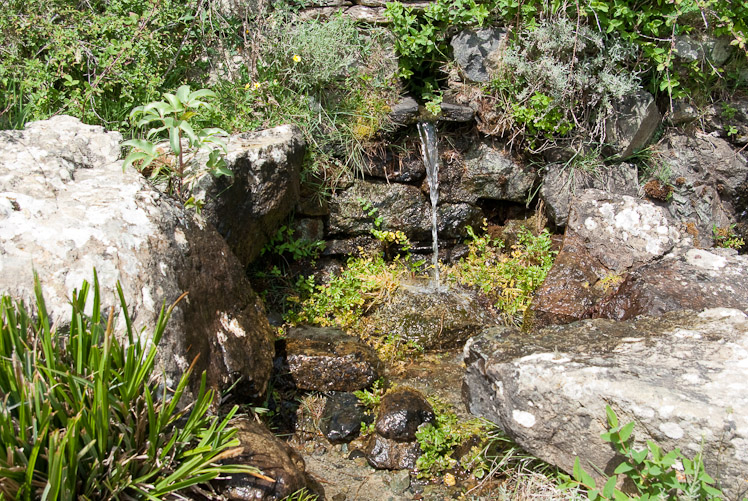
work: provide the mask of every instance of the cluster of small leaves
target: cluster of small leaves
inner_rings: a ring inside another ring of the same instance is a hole
[[[204,176],[211,175],[215,177],[226,176],[232,177],[233,173],[227,168],[222,153],[226,153],[225,131],[218,128],[194,128],[190,121],[200,108],[210,109],[211,105],[203,99],[216,97],[214,93],[206,88],[191,92],[189,85],[182,85],[175,94],[164,93],[165,100],[153,102],[134,108],[129,116],[135,130],[155,123],[155,127],[149,127],[145,134],[146,139],[133,139],[122,143],[122,147],[132,147],[132,150],[124,160],[123,169],[133,164],[141,172],[148,172],[151,179],[165,184],[167,192],[199,210],[202,204],[191,195],[193,188]],[[153,140],[166,134],[173,158],[166,156]],[[199,151],[206,148],[211,149],[205,165],[193,160]],[[189,157],[185,159],[184,142],[186,138]]]
[[[0,300],[0,441],[3,453],[0,457],[0,497],[19,499],[71,500],[76,499],[166,499],[172,493],[229,473],[258,473],[253,467],[215,464],[219,455],[238,444],[228,423],[236,407],[223,420],[209,414],[214,397],[213,391],[206,391],[205,374],[194,403],[186,408],[180,406],[192,368],[182,376],[172,393],[153,374],[158,345],[173,307],[161,310],[151,339],[142,338],[134,331],[122,291],[118,283],[118,292],[124,318],[128,346],[123,346],[114,335],[113,311],[107,319],[100,314],[99,284],[94,273],[93,296],[87,282],[72,295],[70,331],[62,332],[51,326],[38,278],[36,282],[36,310],[33,315],[23,305],[4,295]],[[83,313],[87,303],[93,307],[91,316]]]
[[[609,430],[601,435],[602,439],[610,443],[613,447],[625,460],[615,468],[613,476],[608,477],[602,488],[598,487],[592,476],[583,469],[577,457],[575,461],[572,477],[564,476],[564,488],[581,486],[587,489],[589,499],[594,501],[598,499],[619,501],[636,499],[645,501],[664,499],[721,499],[725,496],[715,485],[715,480],[705,472],[700,452],[692,459],[687,458],[677,449],[666,453],[653,441],[647,440],[645,448],[635,450],[633,437],[634,421],[621,426],[617,416],[610,406],[606,405],[606,412]],[[637,492],[637,496],[631,496],[615,488],[620,474],[630,479]]]
[[[613,35],[605,35],[587,26],[576,24],[563,15],[554,19],[526,25],[517,34],[503,56],[501,72],[491,86],[496,90],[501,117],[499,129],[508,129],[527,138],[530,146],[538,149],[555,138],[566,135],[574,128],[588,140],[593,139],[600,141],[604,139],[606,119],[614,113],[616,103],[639,88],[639,81],[629,67],[635,59],[634,46]]]
[[[743,248],[745,245],[745,241],[735,231],[735,224],[728,227],[717,227],[716,224],[713,228],[713,237],[715,244],[715,246],[724,248],[739,249]]]
[[[537,237],[525,229],[519,234],[518,243],[507,253],[503,252],[503,242],[493,239],[489,234],[477,235],[471,227],[466,227],[471,240],[467,242],[469,249],[469,254],[447,270],[449,279],[478,289],[492,299],[507,323],[514,324],[521,323],[525,310],[529,307],[535,291],[543,282],[553,263],[555,253],[551,249],[550,233],[544,229]]]
[[[192,62],[193,48],[203,46],[203,33],[196,29],[195,18],[199,1],[90,0],[85,2],[73,2],[66,0],[9,0],[0,11],[0,31],[3,35],[0,44],[0,128],[21,128],[26,121],[44,119],[56,114],[64,113],[79,117],[86,123],[96,123],[119,129],[133,105],[154,99],[165,88],[183,79]]]
[[[485,437],[487,430],[485,423],[477,418],[462,422],[458,418],[449,405],[432,396],[429,400],[435,410],[435,418],[433,422],[422,425],[416,432],[416,437],[422,453],[416,461],[417,478],[432,478],[440,476],[449,470],[454,469],[458,466],[464,466],[479,477],[485,473],[485,468],[480,457],[480,450],[473,451],[464,458],[457,458],[453,457],[456,448],[472,438],[477,437]]]
[[[399,2],[391,2],[386,4],[386,14],[392,23],[390,28],[396,36],[395,44],[399,65],[399,76],[407,80],[411,88],[422,94],[430,94],[429,102],[436,103],[434,94],[439,87],[436,77],[438,68],[447,60],[447,32],[448,28],[470,25],[482,25],[489,15],[491,4],[480,0],[436,0],[420,12]]]
[[[386,261],[382,253],[371,256],[350,257],[340,274],[331,278],[327,283],[316,284],[313,277],[302,278],[297,285],[300,294],[287,297],[293,309],[286,314],[286,320],[294,324],[302,323],[347,328],[354,326],[367,310],[374,305],[384,301],[389,294],[398,287],[402,276],[411,274],[408,266],[397,257],[391,262]]]
[[[290,225],[282,225],[266,245],[262,249],[260,255],[272,254],[280,256],[287,256],[293,261],[297,261],[307,259],[314,261],[319,257],[320,252],[324,249],[325,245],[324,241],[318,240],[309,240],[301,238],[296,238],[294,230]]]

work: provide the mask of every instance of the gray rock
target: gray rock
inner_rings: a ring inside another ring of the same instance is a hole
[[[745,314],[736,310],[717,308],[698,313],[674,313],[658,319],[643,317],[631,321],[589,320],[528,333],[507,329],[489,330],[484,336],[470,340],[465,348],[467,370],[463,385],[463,396],[471,412],[496,423],[529,453],[571,472],[576,456],[590,474],[600,478],[593,465],[610,474],[619,461],[612,447],[599,438],[606,429],[605,404],[612,405],[622,423],[637,422],[634,432],[637,449],[649,438],[668,451],[677,448],[691,458],[703,449],[706,471],[717,478],[728,495],[734,496],[748,488],[744,472],[748,470],[748,403],[746,355],[748,348],[748,320]]]
[[[627,97],[620,102],[617,108],[617,115],[606,123],[606,155],[610,156],[614,155],[625,159],[644,146],[649,142],[661,121],[662,117],[651,94],[645,91],[641,90],[636,93]]]
[[[252,290],[242,267],[218,233],[204,219],[185,211],[172,200],[157,192],[133,169],[123,172],[119,156],[121,136],[64,115],[46,121],[29,123],[25,131],[0,131],[0,290],[28,303],[33,297],[33,269],[40,275],[50,315],[64,324],[69,317],[68,295],[86,279],[90,281],[95,266],[102,291],[102,311],[121,308],[115,296],[116,281],[121,283],[136,329],[150,333],[163,303],[171,304],[186,290],[190,295],[175,308],[159,348],[159,367],[165,370],[170,387],[197,356],[196,375],[206,369],[210,388],[225,389],[241,378],[235,391],[241,396],[256,396],[264,392],[271,370],[272,353],[271,334],[261,301]],[[122,334],[125,322],[119,321],[118,332]]]
[[[641,268],[629,274],[613,295],[606,298],[598,307],[594,316],[619,320],[626,320],[640,315],[659,316],[667,312],[685,310],[700,310],[710,307],[736,308],[748,313],[748,257],[740,255],[734,249],[714,249],[710,251],[693,248],[681,253],[673,253],[662,259]]]
[[[666,136],[658,145],[659,155],[667,164],[670,171],[670,181],[674,188],[669,208],[676,220],[693,227],[688,231],[694,235],[696,245],[709,246],[712,241],[712,228],[728,226],[734,218],[734,203],[741,191],[741,187],[748,177],[748,161],[740,154],[735,152],[727,142],[719,138],[705,135],[690,136],[674,133]]]
[[[661,257],[680,243],[680,236],[675,223],[665,209],[649,202],[626,196],[609,195],[599,190],[589,189],[582,192],[572,203],[562,249],[542,285],[536,292],[531,308],[536,325],[565,323],[587,317],[591,314],[591,308],[607,293],[611,283],[620,281],[621,275]]]
[[[277,372],[284,376],[290,385],[299,389],[315,391],[356,391],[370,386],[380,376],[381,364],[373,350],[354,337],[334,328],[300,327],[290,329],[287,338],[277,341],[275,365]]]
[[[299,200],[299,181],[301,165],[306,148],[301,133],[295,126],[284,125],[259,132],[245,133],[231,136],[228,142],[227,167],[234,173],[234,177],[204,178],[203,191],[195,197],[207,201],[203,211],[207,220],[213,224],[224,237],[233,251],[245,266],[258,256],[262,248],[291,213]]]
[[[368,235],[374,226],[375,217],[382,217],[381,230],[402,231],[411,239],[430,239],[431,225],[429,212],[430,204],[418,188],[408,185],[394,183],[390,184],[365,181],[357,181],[352,188],[336,193],[330,201],[330,213],[328,235]],[[372,214],[364,210],[365,203],[369,203],[377,210]]]
[[[437,206],[437,219],[438,237],[440,241],[444,238],[449,239],[457,239],[466,237],[465,225],[469,225],[474,228],[480,227],[484,216],[482,210],[475,205],[464,203],[459,204],[441,204]]]
[[[230,425],[238,429],[236,437],[239,441],[235,456],[223,461],[224,464],[245,464],[258,467],[266,479],[244,474],[232,474],[214,482],[225,498],[232,501],[271,500],[283,499],[295,492],[304,488],[321,494],[320,486],[307,474],[304,460],[297,452],[271,432],[263,425],[249,418],[237,418]]]
[[[384,179],[389,182],[404,183],[415,183],[423,180],[426,176],[426,170],[421,153],[419,148],[413,148],[404,155],[399,152],[395,153],[389,147],[383,151],[379,151],[374,155],[368,157],[363,169],[365,175]]]
[[[416,440],[416,432],[420,425],[434,421],[435,415],[431,406],[423,395],[416,390],[406,387],[398,387],[386,393],[382,398],[375,425],[377,434],[385,438],[399,442],[412,442]]]
[[[361,330],[371,336],[381,337],[387,335],[395,336],[405,343],[410,341],[427,350],[450,348],[460,345],[487,325],[497,323],[496,317],[479,302],[475,294],[452,289],[438,292],[427,284],[402,285],[395,291],[391,292],[389,300],[378,307],[371,313],[362,319]]]
[[[403,125],[408,125],[417,122],[419,117],[419,104],[412,96],[405,96],[400,99],[401,100],[392,107],[389,116],[393,123]]]
[[[437,118],[439,120],[451,122],[469,122],[473,120],[475,116],[475,110],[468,106],[464,106],[459,104],[443,102],[440,106],[441,110]]]
[[[688,35],[677,36],[673,51],[677,58],[687,63],[695,61],[701,61],[707,59],[716,66],[722,66],[734,52],[734,48],[730,44],[731,41],[729,37],[723,37],[719,38],[707,37],[701,40],[696,39]]]
[[[613,272],[620,272],[638,267],[662,256],[673,248],[680,238],[679,232],[665,209],[648,202],[628,196],[613,196],[599,190],[588,189],[582,192],[579,197],[572,202],[568,223],[567,235],[572,232],[580,236],[590,254]]]
[[[368,462],[373,468],[379,469],[398,470],[403,469],[410,470],[415,468],[417,459],[421,454],[420,448],[417,442],[398,442],[388,439],[376,434],[368,437],[365,447],[365,455]]]
[[[466,153],[464,162],[455,162],[442,166],[440,173],[440,200],[452,202],[461,202],[474,203],[481,199],[525,202],[537,178],[537,173],[532,169],[524,165],[501,148],[487,143],[482,143]]]
[[[450,43],[453,49],[454,58],[462,71],[468,79],[474,82],[489,82],[492,66],[490,62],[490,57],[501,48],[507,33],[506,29],[494,28],[484,28],[476,30],[463,30],[453,37]]]
[[[590,188],[598,189],[611,194],[637,196],[639,189],[637,168],[634,164],[621,163],[610,166],[602,166],[591,172],[560,164],[552,164],[546,167],[540,191],[540,197],[544,201],[549,218],[557,227],[564,227],[567,223],[571,199],[585,189]]]

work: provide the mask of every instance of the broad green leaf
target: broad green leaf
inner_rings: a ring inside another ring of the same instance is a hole
[[[632,421],[623,426],[619,432],[619,434],[621,442],[626,442],[629,438],[634,429],[635,423]]]
[[[605,411],[607,416],[608,421],[610,428],[617,428],[619,425],[618,419],[615,413],[611,407],[609,406],[611,405],[606,405]]]
[[[605,497],[610,499],[613,498],[614,493],[616,484],[616,476],[611,476],[606,482],[602,490],[602,495]]]

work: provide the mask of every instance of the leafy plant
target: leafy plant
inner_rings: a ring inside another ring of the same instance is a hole
[[[434,112],[439,103],[435,99],[435,92],[439,87],[436,76],[439,66],[447,60],[448,28],[470,25],[482,25],[489,15],[489,4],[480,0],[437,0],[419,12],[398,2],[390,2],[386,4],[386,15],[392,21],[391,29],[395,35],[395,48],[398,55],[399,76],[407,81],[410,87],[419,93],[430,103]]]
[[[133,105],[157,98],[161,91],[176,85],[199,63],[194,56],[214,38],[216,31],[201,29],[202,16],[211,8],[199,0],[146,2],[135,0],[89,0],[83,4],[62,0],[9,0],[0,13],[0,30],[3,34],[0,45],[0,128],[21,128],[26,121],[45,119],[60,113],[76,116],[84,121],[119,129]]]
[[[561,13],[546,20],[529,23],[516,33],[516,37],[510,42],[502,59],[501,69],[492,85],[497,100],[495,125],[490,126],[500,131],[508,131],[514,137],[524,137],[531,148],[538,151],[557,143],[560,138],[568,137],[565,142],[577,143],[574,149],[581,150],[581,144],[595,140],[602,143],[605,135],[605,121],[615,113],[616,103],[639,88],[639,80],[628,66],[635,60],[634,45],[622,40],[614,34],[604,34],[593,28],[573,21]]]
[[[318,240],[310,240],[294,237],[294,229],[288,225],[282,225],[266,245],[262,249],[260,254],[264,255],[268,253],[272,254],[281,255],[288,254],[293,261],[298,261],[304,259],[309,259],[314,260],[318,258],[320,253],[325,247],[324,241]]]
[[[434,422],[422,425],[415,434],[422,452],[416,463],[417,477],[422,478],[431,478],[440,476],[449,470],[453,469],[459,465],[465,467],[465,471],[474,473],[478,479],[486,473],[485,466],[480,456],[482,449],[477,447],[461,458],[453,457],[456,448],[472,438],[478,437],[480,443],[485,436],[487,430],[483,421],[476,418],[461,423],[456,414],[451,410],[450,406],[437,398],[432,397],[428,399],[434,408],[435,414]]]
[[[745,240],[735,233],[735,226],[734,224],[728,227],[721,227],[713,226],[713,235],[715,246],[725,248],[740,249],[745,246]]]
[[[646,500],[655,499],[722,499],[724,495],[715,485],[714,479],[705,472],[701,452],[692,459],[685,457],[678,448],[665,454],[654,441],[647,440],[646,447],[638,450],[634,448],[634,421],[621,426],[616,414],[609,405],[605,405],[609,430],[601,435],[602,440],[610,443],[613,447],[625,460],[616,467],[613,476],[608,477],[601,489],[593,478],[582,467],[578,458],[575,459],[572,477],[564,476],[564,487],[584,486],[588,491],[588,498],[592,500],[603,499],[627,500],[632,499]],[[637,493],[634,498],[616,488],[619,474],[630,479]]]
[[[164,93],[165,100],[153,102],[134,108],[130,115],[131,122],[137,129],[154,124],[146,133],[146,139],[134,139],[123,142],[122,146],[134,148],[124,160],[123,169],[133,164],[142,172],[148,172],[151,179],[161,179],[166,181],[168,193],[173,193],[181,200],[187,200],[186,196],[200,179],[209,174],[217,177],[234,175],[227,167],[221,153],[227,151],[226,142],[221,136],[227,136],[226,132],[218,128],[194,128],[190,121],[200,108],[210,109],[211,105],[203,99],[216,97],[215,93],[205,88],[191,92],[189,85],[182,85],[175,94]],[[171,151],[174,156],[173,162],[169,162],[161,149],[151,140],[166,132]],[[199,150],[215,146],[221,149],[211,148],[205,167],[191,164]],[[191,150],[191,157],[185,158],[183,139],[187,141],[187,148]],[[195,204],[194,198],[189,199]]]
[[[222,474],[241,473],[258,475],[257,469],[246,466],[216,464],[223,454],[238,443],[228,422],[238,409],[232,409],[222,420],[208,413],[215,394],[207,389],[204,373],[195,401],[185,408],[182,399],[192,368],[182,375],[173,392],[153,373],[157,347],[174,306],[161,310],[151,337],[147,338],[134,331],[121,287],[117,288],[124,318],[127,346],[122,345],[114,334],[113,308],[107,317],[101,316],[98,278],[94,272],[93,288],[86,282],[72,294],[70,330],[63,331],[51,326],[39,280],[35,277],[36,310],[33,314],[23,305],[4,295],[0,301],[0,393],[0,441],[4,452],[0,457],[0,494],[12,499],[70,500],[75,499],[166,499],[170,494],[210,480]],[[93,307],[91,316],[83,313],[87,303]]]
[[[381,399],[384,395],[386,391],[385,386],[385,382],[383,378],[379,378],[372,384],[371,389],[367,390],[366,389],[354,391],[354,394],[364,406],[370,410],[374,410],[378,408],[381,402]]]
[[[541,285],[552,265],[555,253],[551,249],[551,239],[547,230],[543,230],[539,235],[535,236],[526,229],[520,232],[517,244],[513,246],[510,253],[502,253],[503,243],[486,234],[477,235],[471,227],[466,227],[470,239],[467,243],[469,248],[469,254],[447,270],[449,279],[478,289],[492,299],[507,323],[521,323],[524,312],[529,307],[535,290]]]

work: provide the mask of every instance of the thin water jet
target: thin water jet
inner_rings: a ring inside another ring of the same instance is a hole
[[[432,280],[433,287],[438,290],[440,287],[440,279],[438,257],[438,235],[437,214],[438,192],[439,185],[438,176],[439,168],[438,141],[436,129],[433,123],[425,122],[419,122],[417,126],[421,145],[421,150],[427,175],[427,180],[429,187],[431,206],[432,238],[432,264],[434,270]]]

